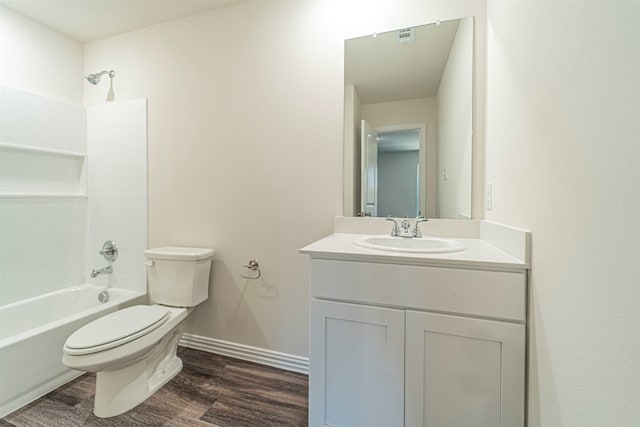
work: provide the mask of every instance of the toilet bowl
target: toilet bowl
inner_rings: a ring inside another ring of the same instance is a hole
[[[155,304],[134,306],[108,314],[78,329],[67,339],[63,348],[63,364],[73,369],[97,373],[94,406],[94,415],[104,418],[121,414],[140,404],[181,371],[183,362],[176,356],[177,346],[183,332],[183,321],[197,304],[207,299],[211,262],[214,250],[201,248],[164,247],[145,251],[149,276],[150,301]]]

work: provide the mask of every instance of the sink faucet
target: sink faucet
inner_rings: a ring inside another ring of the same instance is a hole
[[[393,218],[390,217],[392,216],[387,216],[385,219],[385,220],[393,222],[393,224],[394,224],[391,232],[391,236],[395,237],[399,236],[399,229],[397,220]]]
[[[406,219],[403,219],[400,224],[400,228],[401,230],[399,235],[402,236],[410,237],[414,237],[415,236],[413,231],[412,231],[410,222]]]
[[[421,238],[422,236],[421,229],[420,231],[419,225],[420,223],[429,221],[427,220],[429,219],[422,217],[418,217],[415,224],[414,233],[414,237]]]
[[[109,266],[102,268],[95,270],[97,269],[93,269],[91,273],[91,278],[94,278],[100,275],[106,274],[110,274],[114,271],[113,270],[112,266]]]
[[[420,238],[423,237],[419,227],[419,223],[428,221],[428,218],[418,217],[413,227],[407,218],[403,219],[398,225],[398,220],[389,216],[384,219],[395,223],[391,232],[391,236],[398,237]]]

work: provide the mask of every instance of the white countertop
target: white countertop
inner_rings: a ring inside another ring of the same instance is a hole
[[[403,253],[364,248],[353,244],[353,240],[363,234],[334,233],[300,249],[300,253],[307,254],[312,258],[353,261],[387,263],[447,267],[519,271],[530,269],[530,263],[524,262],[482,239],[462,238],[454,238],[466,245],[467,249],[459,252],[441,253]]]

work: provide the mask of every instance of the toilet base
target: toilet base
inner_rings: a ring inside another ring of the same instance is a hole
[[[154,393],[178,374],[183,366],[182,361],[176,354],[178,341],[182,335],[182,327],[177,327],[164,338],[158,347],[143,359],[117,370],[111,371],[101,371],[96,374],[96,388],[94,404],[94,414],[100,418],[105,418],[119,415],[141,404]]]

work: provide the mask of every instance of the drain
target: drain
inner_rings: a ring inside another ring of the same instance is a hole
[[[98,295],[98,299],[100,303],[104,303],[109,301],[109,294],[107,291],[103,291]]]

